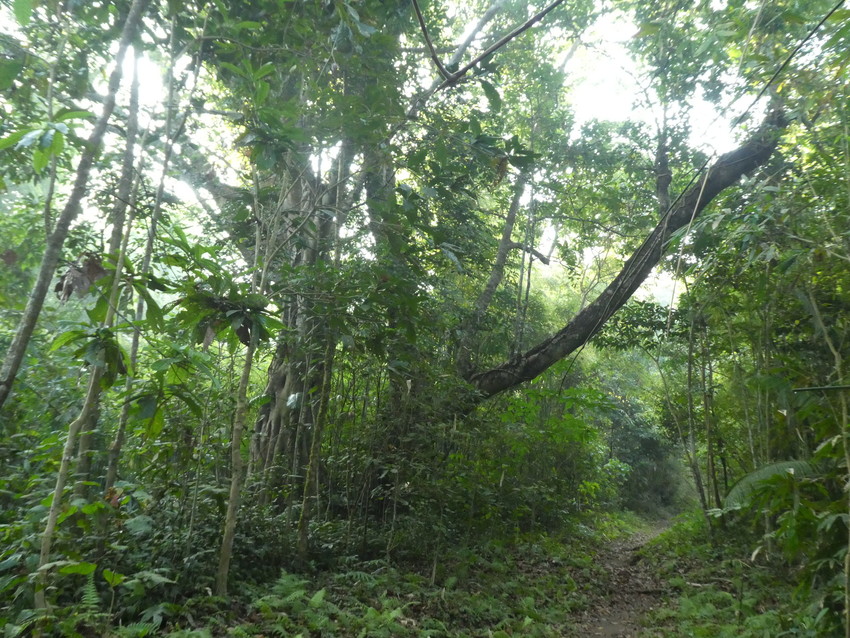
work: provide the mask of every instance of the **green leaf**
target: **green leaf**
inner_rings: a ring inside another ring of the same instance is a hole
[[[149,516],[143,514],[129,519],[124,522],[124,528],[135,536],[141,536],[150,532],[153,528],[153,519]]]
[[[134,574],[134,578],[153,585],[164,584],[173,584],[175,581],[153,571],[144,570]]]
[[[376,28],[364,23],[357,21],[356,25],[360,34],[364,36],[364,37],[368,37],[372,35],[377,32]]]
[[[449,244],[444,243],[439,246],[441,251],[454,265],[458,272],[458,273],[462,274],[464,270],[463,266],[453,250],[457,248]]]
[[[199,403],[188,393],[181,390],[179,390],[174,393],[187,407],[191,411],[193,415],[199,418],[203,417],[203,409]]]
[[[116,572],[114,572],[106,567],[102,573],[103,577],[109,585],[109,586],[113,588],[119,585],[126,580],[126,575]]]
[[[146,433],[149,438],[156,438],[161,433],[164,427],[164,412],[162,409],[158,409],[150,420]]]
[[[142,421],[150,419],[154,416],[158,408],[158,397],[154,394],[145,394],[136,398],[132,406],[132,421]]]
[[[156,330],[162,330],[164,323],[163,313],[160,307],[150,294],[147,289],[144,282],[140,281],[135,281],[133,286],[136,291],[144,300],[146,305],[145,318]]]
[[[18,149],[31,147],[37,140],[39,140],[44,130],[40,127],[36,129],[30,129],[20,138],[15,148]]]
[[[38,172],[42,171],[48,165],[51,154],[48,149],[39,148],[33,151],[32,164],[35,171]]]
[[[502,100],[498,91],[490,82],[483,80],[479,80],[486,97],[489,103],[491,111],[495,113],[500,111],[502,106]]]
[[[85,119],[94,118],[95,116],[92,112],[85,110],[62,110],[54,118],[54,122],[62,122],[74,119]]]
[[[76,574],[87,575],[93,573],[97,568],[97,564],[86,562],[79,562],[63,566],[59,570],[60,573],[69,574]]]
[[[105,501],[99,500],[94,502],[83,505],[81,509],[83,513],[88,516],[93,514],[105,508],[106,506]]]
[[[56,130],[52,128],[47,128],[42,135],[39,140],[39,148],[44,149],[48,149],[52,146],[53,142],[53,138],[56,132]]]
[[[184,385],[191,379],[191,372],[188,366],[176,364],[173,364],[168,367],[164,376],[165,383],[169,385]]]
[[[725,499],[724,506],[725,510],[738,509],[747,505],[760,488],[764,486],[765,481],[783,475],[792,475],[802,477],[809,477],[816,473],[814,466],[809,461],[799,460],[792,460],[773,463],[757,469],[743,477],[731,488]]]
[[[13,8],[16,19],[21,26],[27,26],[30,21],[34,7],[34,0],[14,0]]]
[[[661,28],[661,24],[654,22],[649,22],[641,24],[638,32],[632,37],[635,39],[637,39],[657,34]]]
[[[228,62],[222,61],[217,63],[222,67],[241,77],[246,79],[250,79],[250,76],[246,76],[245,71],[236,66]]]
[[[74,562],[69,560],[60,560],[58,561],[52,561],[38,567],[38,572],[46,572],[58,567],[74,564]]]
[[[60,155],[64,149],[65,145],[65,136],[62,132],[57,130],[53,138],[53,142],[49,150],[54,156]]]
[[[65,511],[61,513],[57,519],[57,524],[60,524],[69,517],[76,513],[78,511],[78,507],[75,505],[70,505]]]
[[[0,91],[5,91],[12,87],[12,83],[24,68],[24,63],[23,61],[11,59],[12,60],[0,60]]]
[[[358,22],[360,21],[360,16],[356,9],[346,2],[345,7],[352,19]]]
[[[254,70],[253,77],[256,82],[270,74],[275,70],[276,66],[274,63],[268,62],[255,71]]]
[[[34,129],[25,129],[15,132],[0,141],[0,150],[4,149],[17,144],[21,141],[24,136],[32,132]]]
[[[0,562],[0,572],[3,572],[9,569],[18,565],[18,564],[24,556],[24,553],[19,552],[8,557],[1,561]]]
[[[255,293],[252,293],[245,296],[244,299],[246,305],[256,310],[262,310],[266,308],[270,303],[268,298],[264,295]]]
[[[60,334],[55,338],[49,349],[51,352],[71,342],[78,340],[87,336],[87,332],[80,330],[72,330]]]
[[[261,106],[265,103],[270,91],[270,87],[269,83],[264,81],[260,81],[257,86],[255,94],[255,101],[257,106]]]
[[[359,14],[350,4],[346,3],[345,6],[354,23],[361,35],[368,37],[377,32],[376,28],[361,22]]]
[[[310,607],[319,607],[323,602],[326,594],[326,590],[327,589],[323,588],[318,591],[310,598],[309,603]]]
[[[86,313],[93,324],[102,324],[105,320],[109,309],[108,302],[108,298],[105,296],[100,296],[96,302],[94,307],[86,310]]]

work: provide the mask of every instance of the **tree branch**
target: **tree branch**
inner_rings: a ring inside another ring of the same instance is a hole
[[[544,264],[549,265],[550,261],[548,257],[532,247],[519,242],[511,241],[508,245],[508,249],[518,249],[522,250],[531,254]]]
[[[597,333],[608,319],[631,297],[657,264],[672,233],[689,223],[721,192],[768,161],[778,143],[779,131],[786,125],[782,111],[773,111],[750,139],[737,149],[720,157],[699,182],[691,188],[670,208],[644,242],[626,262],[618,275],[599,296],[579,313],[560,331],[518,357],[497,367],[472,376],[470,382],[479,392],[479,398],[484,399],[533,379],[583,345]]]
[[[433,61],[435,65],[444,79],[448,79],[452,76],[443,65],[436,51],[429,35],[425,21],[417,0],[412,0],[412,4],[419,23],[422,34]]]
[[[556,0],[548,6],[536,14],[530,19],[496,42],[466,65],[454,73],[443,82],[437,89],[437,91],[453,85],[471,69],[499,49],[541,20],[549,13],[565,1],[563,0]]]
[[[466,40],[457,47],[447,65],[447,68],[455,68],[459,63],[464,54],[473,41],[484,28],[502,7],[504,4],[505,0],[495,0],[482,16],[474,28],[469,34]]]

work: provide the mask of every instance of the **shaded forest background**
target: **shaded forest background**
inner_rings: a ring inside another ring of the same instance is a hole
[[[820,0],[763,2],[468,2],[356,1],[72,2],[0,1],[0,427],[0,624],[12,636],[36,627],[69,635],[143,620],[163,629],[178,602],[209,594],[224,597],[291,572],[342,571],[363,561],[416,565],[434,581],[451,551],[545,534],[575,534],[607,512],[626,509],[655,517],[698,506],[706,534],[745,528],[759,559],[781,565],[803,583],[799,608],[817,636],[850,626],[847,367],[850,287],[850,10]],[[576,102],[582,65],[607,56],[634,74],[634,116],[623,121],[578,118]],[[630,35],[614,55],[604,29],[626,24]]]

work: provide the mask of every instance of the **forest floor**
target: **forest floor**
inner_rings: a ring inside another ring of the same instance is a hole
[[[580,526],[567,538],[541,537],[508,543],[490,543],[475,550],[461,548],[445,555],[429,569],[410,571],[379,562],[364,564],[351,571],[315,574],[313,578],[284,573],[275,583],[266,585],[237,622],[213,631],[212,635],[266,636],[270,635],[333,636],[415,636],[419,638],[507,638],[517,636],[529,638],[565,638],[581,636],[638,637],[641,618],[647,612],[664,609],[665,588],[654,579],[655,563],[642,548],[670,527],[669,521],[647,522],[635,516],[600,516],[593,529]],[[644,630],[643,636],[663,635]]]
[[[708,638],[749,638],[786,635],[803,636],[834,635],[820,631],[788,634],[801,626],[790,596],[789,575],[743,559],[751,552],[744,530],[727,531],[715,545],[708,542],[701,515],[679,517],[674,526],[668,521],[647,522],[634,515],[598,515],[592,528],[578,524],[567,537],[542,536],[484,543],[476,548],[459,547],[437,555],[433,563],[404,566],[383,560],[359,561],[340,569],[302,575],[283,571],[275,581],[244,586],[235,599],[217,599],[204,596],[187,601],[171,614],[163,635],[184,638],[299,636],[303,638],[394,638],[571,638],[586,637],[633,638],[675,638],[684,635]],[[128,636],[141,634],[104,632],[98,635]]]
[[[663,604],[666,592],[658,576],[656,567],[652,563],[651,558],[640,552],[647,544],[671,527],[668,519],[650,523],[647,528],[614,539],[598,548],[596,556],[597,570],[588,600],[588,606],[582,614],[580,624],[571,632],[576,636],[600,636],[624,638],[634,638],[641,634],[641,617],[648,612],[653,611]],[[580,588],[584,589],[584,583],[579,583]]]

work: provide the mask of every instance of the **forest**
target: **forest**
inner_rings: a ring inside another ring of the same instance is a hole
[[[324,637],[850,637],[850,8],[829,0],[0,0],[0,628],[5,636]]]

